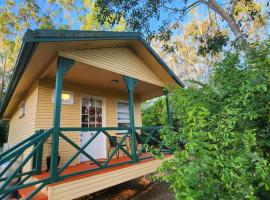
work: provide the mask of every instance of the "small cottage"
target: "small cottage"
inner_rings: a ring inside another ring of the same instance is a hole
[[[165,154],[164,159],[171,159],[171,150],[164,145],[159,136],[160,126],[142,127],[141,105],[144,101],[164,95],[166,96],[168,123],[171,123],[171,113],[169,105],[168,95],[164,89],[167,85],[184,86],[178,78],[137,32],[102,32],[67,30],[28,30],[23,37],[23,41],[9,86],[0,111],[3,120],[9,120],[8,150],[0,155],[0,163],[2,170],[0,176],[0,200],[17,191],[22,199],[55,199],[60,200],[74,199],[150,173],[155,171],[162,161],[154,159],[156,154]]]

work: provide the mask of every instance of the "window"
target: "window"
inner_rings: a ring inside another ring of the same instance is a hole
[[[84,127],[88,127],[93,128],[98,127],[102,127],[102,100],[98,99],[90,98],[82,98],[82,102],[81,117],[82,118],[81,122],[81,126]]]
[[[24,117],[25,113],[25,103],[23,100],[19,105],[19,118],[20,118]]]
[[[61,103],[64,104],[73,104],[74,101],[74,97],[73,92],[69,91],[62,91],[61,98]],[[54,102],[55,94],[55,90],[53,90],[52,101],[53,104]]]
[[[118,101],[117,104],[117,119],[118,127],[128,127],[130,126],[129,109],[129,104],[126,102],[122,102]]]

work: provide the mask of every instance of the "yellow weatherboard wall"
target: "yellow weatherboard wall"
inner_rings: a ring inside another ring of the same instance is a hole
[[[38,87],[35,83],[32,87],[21,101],[22,102],[24,102],[25,106],[25,115],[21,117],[20,118],[19,105],[16,108],[10,120],[9,129],[8,143],[11,145],[18,143],[18,142],[27,138],[34,133],[35,129],[35,122],[36,110],[38,91]]]
[[[21,102],[24,102],[25,108],[24,115],[20,116],[19,104],[16,108],[13,113],[11,119],[10,117],[9,126],[8,143],[11,147],[12,146],[34,134],[35,130],[36,116],[37,101],[38,93],[38,85],[36,82],[29,90],[26,94],[24,98],[21,99]],[[27,170],[31,168],[31,161],[29,161],[25,167]],[[21,156],[25,156],[30,152],[30,148],[27,152]]]
[[[116,106],[117,100],[123,100],[127,101],[128,98],[127,93],[119,93],[112,91],[101,90],[84,86],[67,83],[64,82],[63,86],[63,90],[69,91],[73,92],[74,97],[74,101],[72,105],[66,104],[62,104],[61,113],[61,127],[81,127],[81,96],[96,96],[105,98],[106,110],[106,127],[117,127],[116,110]],[[39,82],[38,93],[37,113],[35,127],[36,130],[41,129],[47,129],[53,127],[53,111],[54,103],[52,102],[52,98],[54,87],[54,80],[44,79]],[[60,149],[59,153],[61,157],[60,166],[68,160],[77,150],[60,138]],[[141,106],[139,100],[135,96],[135,126],[142,126],[141,111]],[[50,140],[44,144],[43,165],[44,170],[46,166],[46,158],[50,153]],[[70,132],[65,134],[74,142],[79,145],[80,141],[80,132]],[[72,164],[78,163],[78,157]]]
[[[145,82],[164,87],[164,84],[156,74],[138,57],[127,47],[114,47],[112,48],[99,48],[79,50],[64,51],[60,51],[58,55],[68,58],[73,59],[76,61],[100,68],[120,74],[132,77],[139,80],[145,81]]]

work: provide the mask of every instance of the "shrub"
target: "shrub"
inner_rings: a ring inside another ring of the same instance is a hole
[[[174,117],[180,124],[179,129],[173,130],[169,127],[164,128],[162,136],[167,144],[175,148],[180,143],[185,143],[185,149],[176,151],[173,159],[164,162],[159,171],[164,175],[160,178],[171,184],[177,199],[269,199],[270,193],[268,192],[270,183],[269,176],[269,152],[270,148],[269,119],[269,107],[270,97],[269,88],[270,62],[269,41],[262,45],[256,45],[249,50],[244,56],[239,52],[226,54],[222,62],[218,63],[213,72],[207,84],[194,84],[187,89],[173,90],[170,99],[175,116]]]

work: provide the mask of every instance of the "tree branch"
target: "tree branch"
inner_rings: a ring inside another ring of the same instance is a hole
[[[199,0],[195,2],[186,7],[185,7],[182,9],[170,7],[168,7],[164,5],[163,7],[169,10],[171,10],[175,12],[179,12],[186,13],[193,8],[201,4],[202,3],[207,3],[203,0]]]
[[[232,15],[231,15],[219,5],[218,4],[215,0],[209,0],[205,3],[204,4],[206,5],[223,18],[228,24],[230,28],[234,34],[236,38],[236,40],[241,39],[239,40],[244,40],[244,36]]]
[[[238,2],[238,0],[232,0],[232,5],[230,9],[230,13],[229,11],[230,15],[234,16],[233,15],[235,10],[235,8]]]

